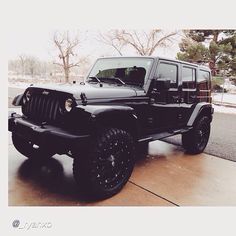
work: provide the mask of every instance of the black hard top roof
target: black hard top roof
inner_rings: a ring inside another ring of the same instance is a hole
[[[171,58],[162,57],[154,56],[113,56],[109,57],[101,57],[97,59],[115,58],[148,58],[156,60],[164,60],[172,62],[176,62],[187,65],[196,67],[204,69],[210,71],[209,67],[201,64],[193,63],[188,62],[175,59]]]

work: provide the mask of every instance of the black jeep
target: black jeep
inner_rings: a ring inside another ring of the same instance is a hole
[[[137,154],[141,150],[147,150],[148,142],[182,133],[182,143],[187,152],[195,154],[203,152],[209,139],[213,110],[211,103],[211,74],[209,68],[195,64],[174,60],[156,57],[112,57],[98,59],[88,74],[85,82],[51,86],[29,86],[24,93],[15,97],[12,104],[22,107],[22,116],[12,112],[9,116],[9,129],[12,133],[13,144],[17,150],[28,158],[35,161],[49,158],[55,154],[66,154],[74,159],[73,168],[73,173],[79,189],[91,196],[103,198],[116,194],[127,182],[132,172]]]

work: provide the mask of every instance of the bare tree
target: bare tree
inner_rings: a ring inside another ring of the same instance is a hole
[[[71,68],[79,66],[80,61],[79,60],[76,53],[75,53],[77,50],[80,42],[79,41],[78,35],[77,35],[73,37],[70,36],[68,31],[62,33],[56,32],[55,32],[53,40],[54,43],[59,52],[58,56],[59,60],[59,62],[54,62],[54,64],[59,65],[63,69],[65,77],[65,82],[68,83],[69,81],[69,76]]]
[[[82,75],[86,74],[88,70],[91,63],[89,57],[87,56],[82,56],[84,57],[80,57],[79,61],[80,65],[79,70],[80,75]]]
[[[39,61],[36,57],[23,54],[20,54],[19,57],[19,62],[22,76],[29,75],[31,75],[33,77],[38,70],[39,72]],[[16,62],[17,64],[17,61]]]
[[[18,75],[25,75],[23,76],[29,75],[32,77],[34,77],[36,75],[41,76],[39,77],[44,77],[52,71],[55,66],[50,62],[46,61],[42,61],[37,58],[37,57],[30,55],[19,55],[17,59],[10,60],[8,61],[8,65],[9,71],[11,71],[17,74]]]
[[[23,54],[19,55],[19,56],[21,68],[21,73],[23,77],[25,74],[25,65],[27,60],[27,56]]]
[[[119,54],[120,55],[122,56],[123,54],[122,55],[122,50],[125,45],[126,44],[117,37],[118,33],[118,30],[111,30],[105,33],[101,33],[100,31],[99,36],[99,38],[97,40],[114,48]]]
[[[106,44],[113,47],[121,56],[122,54],[122,50],[125,46],[129,46],[134,49],[140,55],[145,56],[149,56],[153,54],[157,48],[162,47],[166,47],[171,43],[172,43],[177,32],[164,33],[162,30],[157,29],[153,29],[148,31],[142,30],[111,30],[106,33],[100,33],[100,37],[99,40],[105,44]]]
[[[38,59],[32,56],[28,56],[26,59],[26,68],[29,74],[30,74],[33,78],[35,74],[39,71],[39,67],[40,65]]]

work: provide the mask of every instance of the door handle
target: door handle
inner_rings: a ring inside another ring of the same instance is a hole
[[[172,98],[174,101],[175,102],[179,102],[179,96],[172,96]]]
[[[173,99],[179,99],[179,96],[172,96]]]
[[[172,96],[172,98],[173,98],[175,102],[179,102],[180,103],[184,102],[184,98],[177,96]]]
[[[160,92],[155,89],[154,89],[151,91],[151,95],[156,95],[154,96],[159,95],[160,95]]]

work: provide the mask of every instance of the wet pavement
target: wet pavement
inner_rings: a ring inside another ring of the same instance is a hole
[[[149,146],[149,154],[145,157],[140,158],[137,162],[133,173],[129,181],[120,193],[111,198],[100,201],[89,201],[81,197],[78,191],[72,175],[72,159],[66,156],[61,156],[57,155],[40,165],[36,165],[17,152],[12,143],[9,134],[9,197],[8,195],[9,206],[236,206],[236,162],[226,160],[206,154],[194,155],[189,155],[185,154],[181,147],[159,141],[152,142]]]

